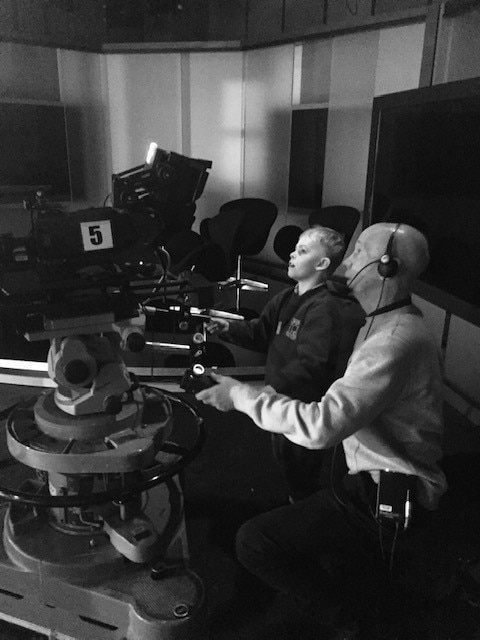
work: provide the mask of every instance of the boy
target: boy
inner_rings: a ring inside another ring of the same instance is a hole
[[[336,368],[341,329],[338,306],[327,288],[327,280],[342,261],[345,250],[343,235],[329,228],[317,226],[304,231],[300,236],[288,264],[288,276],[297,282],[296,286],[282,291],[269,301],[258,318],[247,321],[230,321],[218,318],[212,319],[207,325],[207,330],[234,344],[266,353],[265,383],[272,386],[276,391],[306,402],[320,400],[336,376]],[[293,443],[281,434],[272,434],[272,445],[274,456],[283,469],[291,502],[298,501],[319,489],[319,474],[324,453],[317,450],[309,450]]]

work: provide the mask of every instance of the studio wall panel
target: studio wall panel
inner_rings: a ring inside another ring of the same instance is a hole
[[[428,0],[375,0],[375,14],[390,13],[397,11],[405,10],[415,8],[420,8],[424,7],[429,4]]]
[[[283,32],[283,0],[249,0],[247,6],[247,18],[246,39],[248,44],[263,43],[270,41],[281,36]]]
[[[286,0],[284,10],[285,32],[288,34],[299,34],[311,32],[312,29],[324,27],[326,12],[326,4],[325,0]]]
[[[425,23],[418,23],[384,29],[380,31],[379,47],[375,78],[375,96],[411,89],[418,88],[419,84],[421,64],[425,30]]]
[[[245,139],[244,166],[244,196],[263,198],[273,201],[279,209],[279,216],[268,243],[261,256],[267,260],[279,261],[272,249],[271,241],[277,228],[287,224],[287,207],[292,88],[293,74],[294,44],[266,49],[247,51],[245,57]]]
[[[0,98],[33,100],[60,101],[56,50],[51,48],[4,42],[0,42]]]
[[[332,61],[327,138],[326,142],[325,173],[323,195],[323,206],[346,205],[363,210],[370,133],[371,115],[375,84],[375,75],[378,53],[379,31],[372,31],[334,38],[332,48]]]
[[[67,106],[67,132],[69,151],[73,198],[78,204],[81,200],[85,206],[101,206],[110,192],[111,186],[111,157],[108,130],[107,88],[105,84],[104,67],[104,58],[100,54],[58,49],[58,63],[60,90],[62,102]]]
[[[242,174],[241,168],[243,137],[243,57],[241,52],[188,53],[189,69],[189,107],[182,116],[189,119],[190,141],[183,140],[185,152],[193,157],[211,160],[213,165],[203,194],[197,202],[196,226],[202,218],[214,216],[224,202],[240,197]]]
[[[153,141],[166,150],[182,153],[181,120],[181,54],[170,53],[166,54],[119,54],[107,56],[107,73],[111,147],[112,163],[112,172],[119,172],[139,165],[144,162],[149,143]]]
[[[457,317],[451,317],[445,361],[445,376],[469,398],[475,402],[478,410],[480,403],[480,328],[473,325]]]
[[[302,44],[301,86],[300,101],[302,104],[309,103],[328,103],[329,99],[331,75],[332,47],[332,38],[320,40],[312,40]]]
[[[274,200],[281,211],[286,211],[286,185],[288,181],[288,163],[291,115],[291,104],[293,57],[293,44],[262,50],[246,52],[245,121],[245,170],[244,189],[246,197],[263,197]]]
[[[344,22],[360,22],[371,15],[372,11],[372,0],[346,0],[342,1],[336,0],[327,0],[327,23],[329,26]]]
[[[480,9],[473,10],[455,17],[443,19],[439,34],[435,59],[434,76],[434,83],[448,82],[480,76],[480,49],[478,45],[480,36]]]

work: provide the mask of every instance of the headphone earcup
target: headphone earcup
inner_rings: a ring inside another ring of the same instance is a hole
[[[387,253],[383,255],[379,262],[378,267],[378,272],[380,276],[384,278],[388,278],[393,277],[397,273],[398,269],[398,262]]]

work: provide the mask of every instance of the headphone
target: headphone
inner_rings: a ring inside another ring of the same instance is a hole
[[[392,252],[394,239],[396,233],[400,226],[399,222],[390,236],[384,253],[378,262],[378,272],[384,279],[392,277],[398,272],[398,260],[395,259]]]
[[[393,276],[397,273],[399,265],[398,260],[394,258],[392,253],[394,238],[396,233],[399,228],[401,223],[398,223],[389,238],[384,252],[380,259],[374,260],[364,265],[346,284],[350,287],[354,280],[367,268],[374,264],[378,264],[377,269],[379,274],[384,280]]]

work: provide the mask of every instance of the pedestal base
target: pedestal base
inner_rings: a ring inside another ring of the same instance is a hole
[[[4,544],[0,546],[0,618],[60,640],[206,640],[205,594],[201,579],[188,568],[188,548],[183,511],[182,492],[177,478],[152,488],[146,512],[161,534],[159,552],[150,562],[141,565],[125,559],[110,543],[106,535],[94,537],[69,535],[55,530],[45,521],[32,519],[30,526],[15,527],[6,507],[0,509],[1,532]]]

